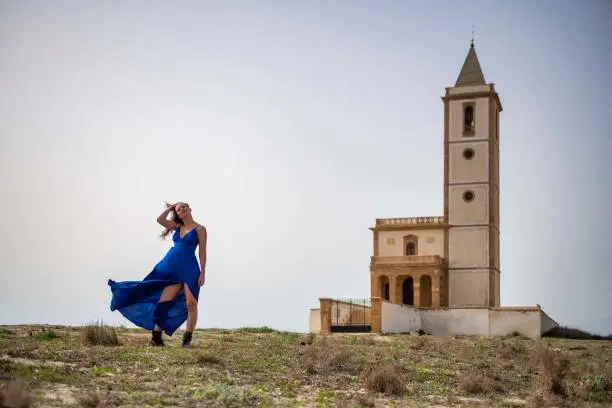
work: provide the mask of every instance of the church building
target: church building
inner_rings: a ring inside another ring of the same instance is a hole
[[[538,307],[500,307],[500,241],[499,126],[502,103],[493,83],[487,83],[472,42],[454,86],[447,88],[442,98],[444,113],[444,213],[434,216],[391,218],[378,218],[371,230],[373,234],[373,253],[370,260],[370,299],[364,302],[320,298],[320,308],[311,310],[311,332],[357,331],[402,332],[422,330],[436,334],[461,334],[502,335],[517,331],[529,336],[538,336],[558,325]]]
[[[371,295],[393,302],[423,307],[499,306],[500,271],[499,254],[499,119],[502,106],[494,85],[486,82],[472,43],[454,87],[447,88],[443,98],[444,116],[444,215],[426,217],[378,219],[374,228],[374,246],[371,267],[372,286]]]

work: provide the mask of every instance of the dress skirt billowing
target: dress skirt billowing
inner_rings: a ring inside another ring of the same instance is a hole
[[[111,290],[112,298],[110,307],[111,311],[118,310],[124,317],[137,326],[152,331],[156,324],[170,337],[187,320],[187,313],[186,296],[184,286],[186,285],[195,298],[199,299],[200,288],[198,284],[200,269],[195,253],[199,241],[196,229],[191,230],[181,238],[179,228],[173,234],[174,245],[165,256],[142,281],[128,281],[116,282],[109,279],[108,284]],[[181,284],[182,288],[176,297],[170,301],[158,303],[165,287],[176,284]]]

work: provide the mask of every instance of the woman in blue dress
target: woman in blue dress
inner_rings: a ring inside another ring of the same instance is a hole
[[[108,281],[112,294],[111,311],[117,310],[135,325],[152,331],[151,345],[163,347],[162,330],[170,337],[187,320],[187,324],[182,344],[185,348],[190,344],[197,320],[199,292],[205,281],[207,229],[194,221],[189,204],[181,202],[173,205],[167,204],[167,208],[159,216],[156,221],[166,228],[161,235],[162,240],[172,232],[174,245],[142,281],[130,281],[116,282],[112,280]],[[199,246],[199,266],[195,253]]]

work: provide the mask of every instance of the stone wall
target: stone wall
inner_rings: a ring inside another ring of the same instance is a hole
[[[393,333],[404,332],[414,332],[421,329],[428,333],[438,336],[452,335],[503,336],[516,332],[528,337],[539,337],[558,324],[538,307],[476,308],[440,308],[418,309],[382,302],[381,325],[381,332]]]
[[[536,309],[520,309],[516,310],[512,309],[506,310],[501,308],[497,309],[493,309],[489,311],[489,331],[491,336],[503,336],[515,332],[522,334],[528,337],[540,337],[541,333],[541,324],[540,311]]]
[[[406,333],[418,331],[421,327],[421,315],[419,311],[411,306],[401,305],[383,301],[381,304],[381,333]]]
[[[556,322],[551,318],[542,310],[540,310],[540,323],[541,321],[540,335],[544,335],[545,334],[550,330],[558,326],[557,322]]]
[[[480,335],[484,336],[488,335],[489,327],[489,322],[488,309],[484,308],[476,308],[472,309],[441,309],[421,310],[422,322],[422,329],[428,333],[435,335],[459,334],[464,335]]]

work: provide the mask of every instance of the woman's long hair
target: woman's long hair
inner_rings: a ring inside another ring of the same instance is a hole
[[[170,217],[171,220],[175,223],[179,225],[183,225],[184,224],[183,220],[180,219],[175,211],[174,210],[169,213]],[[160,235],[160,239],[164,239],[174,230],[166,228]],[[166,208],[170,207],[170,204],[167,202],[165,202]],[[188,206],[188,205],[189,204],[185,203],[184,204]]]

